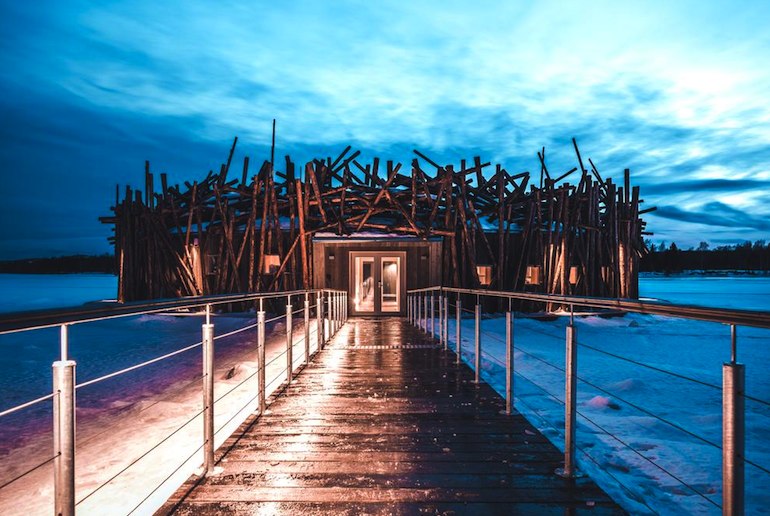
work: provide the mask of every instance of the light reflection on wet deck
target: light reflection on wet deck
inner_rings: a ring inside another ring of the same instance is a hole
[[[577,510],[598,514],[623,513],[589,478],[568,481],[553,474],[563,456],[520,415],[503,416],[504,402],[489,386],[473,384],[473,373],[464,365],[456,366],[454,353],[442,350],[401,318],[352,319],[260,418],[247,421],[216,454],[222,472],[197,483],[191,478],[160,512],[180,514],[398,514],[493,513],[570,514]]]

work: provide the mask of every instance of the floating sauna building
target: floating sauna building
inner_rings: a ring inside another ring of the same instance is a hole
[[[577,167],[556,175],[545,166],[544,151],[538,154],[542,168],[535,178],[528,172],[510,174],[504,167],[477,159],[443,166],[416,150],[410,164],[360,160],[360,153],[346,148],[336,159],[314,160],[299,170],[287,155],[282,173],[266,160],[255,175],[250,170],[248,156],[239,172],[233,172],[232,159],[237,137],[221,170],[184,186],[168,186],[165,174],[160,174],[161,189],[156,191],[153,174],[146,163],[144,193],[126,186],[122,200],[117,189],[113,215],[100,220],[114,226],[113,242],[119,270],[119,301],[130,301],[207,294],[278,291],[311,288],[347,289],[350,293],[350,314],[405,314],[406,289],[438,285],[608,297],[638,298],[638,261],[644,250],[645,225],[638,187],[631,187],[626,169],[622,186],[602,177],[590,159],[585,164],[575,143]]]

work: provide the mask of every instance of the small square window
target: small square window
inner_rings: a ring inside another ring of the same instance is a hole
[[[276,274],[280,266],[280,259],[279,255],[265,255],[264,257],[263,274]]]
[[[575,285],[579,282],[580,274],[580,270],[578,266],[572,266],[570,267],[569,276],[569,282],[571,285]]]
[[[491,285],[492,281],[492,267],[488,265],[479,265],[475,268],[477,269],[477,273],[479,280],[481,286],[487,286]]]
[[[527,266],[525,280],[525,284],[530,285],[541,285],[541,266]]]

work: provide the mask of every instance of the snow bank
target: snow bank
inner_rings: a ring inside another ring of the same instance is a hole
[[[137,514],[153,513],[202,463],[201,376],[201,348],[197,347],[174,358],[77,390],[76,490],[79,514],[124,514],[134,509]],[[200,341],[200,318],[149,315],[73,326],[70,332],[71,355],[78,363],[78,383]],[[215,341],[216,446],[220,446],[257,407],[256,350],[254,329]],[[1,484],[51,457],[52,450],[50,401],[1,420],[0,451],[3,467],[0,473]],[[49,464],[0,490],[0,515],[49,514],[53,506],[52,470]],[[268,395],[280,386],[285,377],[285,322],[267,327],[266,351]],[[37,340],[36,347],[55,357],[58,347],[55,333],[42,331],[36,335],[18,334],[0,336],[0,344],[8,346],[23,340]],[[214,316],[215,334],[220,335],[254,323],[253,314]],[[294,332],[295,367],[304,360],[304,332],[302,321],[296,321]],[[25,384],[24,393],[2,400],[2,408],[36,397]],[[4,393],[20,384],[18,376],[6,375],[0,379]],[[50,372],[37,370],[40,393],[50,388]],[[316,349],[315,324],[311,324],[311,352]]]
[[[721,502],[721,451],[713,445],[721,446],[721,368],[730,351],[730,332],[727,326],[653,316],[631,315],[610,319],[595,317],[576,318],[578,348],[578,458],[580,467],[632,514],[718,513]],[[514,326],[514,395],[515,407],[563,451],[565,334],[567,318],[547,321],[517,317]],[[742,327],[739,332],[739,358],[747,367],[747,394],[770,402],[770,377],[765,373],[770,356],[770,331]],[[501,316],[482,319],[482,377],[504,396],[505,321]],[[770,462],[770,408],[749,400],[747,404],[747,458],[760,465]],[[746,468],[746,513],[760,513],[770,506],[770,476],[749,464]],[[472,368],[475,360],[473,318],[463,320],[463,360]],[[455,349],[455,320],[449,317],[450,348]],[[664,373],[668,370],[696,381],[692,381]]]

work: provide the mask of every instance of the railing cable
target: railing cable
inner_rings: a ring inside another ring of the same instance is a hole
[[[180,349],[144,362],[102,376],[79,384],[75,386],[75,389],[80,389],[119,375],[144,367],[196,348],[202,345],[202,341],[197,343]]]
[[[0,485],[0,490],[1,490],[26,476],[31,473],[50,463],[60,456],[60,454],[57,454],[52,457],[26,471],[7,481]]]
[[[110,483],[116,478],[122,474],[170,439],[192,422],[196,420],[199,416],[203,414],[204,410],[198,410],[193,417],[176,429],[170,434],[154,445],[149,449],[136,458],[114,475],[78,501],[75,505],[78,505]]]
[[[592,424],[606,435],[612,438],[635,454],[660,470],[710,503],[716,507],[721,508],[721,505],[707,497],[706,495],[685,482],[676,475],[643,454],[611,432],[606,429],[578,410],[577,414]]]
[[[21,404],[10,408],[0,412],[0,417],[5,416],[42,402],[52,398],[55,396],[55,393],[52,393],[45,395],[38,398]]]
[[[199,446],[183,461],[164,479],[131,510],[129,514],[133,513],[144,503],[162,486],[174,475],[186,464],[198,453],[203,449],[204,445],[203,444]]]
[[[677,373],[661,368],[647,364],[607,351],[595,347],[584,343],[578,343],[578,346],[586,348],[615,358],[624,361],[665,374],[685,380],[721,391],[722,387],[710,383]]]
[[[587,452],[585,448],[577,444],[576,447],[585,457],[602,471],[609,476],[634,500],[647,507],[651,512],[656,513],[643,499],[639,499],[632,489],[624,483],[608,469],[602,466],[591,454]],[[538,413],[536,409],[519,397],[516,397],[517,403],[523,405],[529,409],[530,414],[538,418],[543,423],[545,427],[549,428],[554,431],[562,438],[564,437],[564,432],[555,426],[543,416]]]

